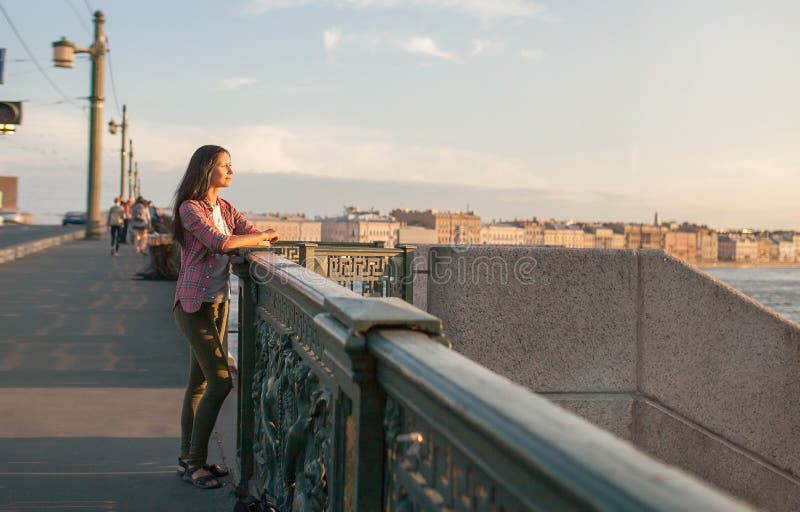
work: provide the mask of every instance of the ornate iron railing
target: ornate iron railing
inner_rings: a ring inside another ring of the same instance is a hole
[[[403,245],[393,248],[386,248],[382,242],[373,243],[301,242],[279,242],[272,247],[271,251],[314,271],[363,296],[376,297],[400,297],[412,302],[412,287],[411,266],[415,246]]]
[[[440,320],[397,298],[365,298],[276,254],[258,251],[236,266],[240,287],[240,318],[238,390],[238,493],[242,502],[258,500],[282,511],[437,511],[718,510],[749,510],[745,506],[637,452],[630,444],[622,441],[452,351],[442,334]]]

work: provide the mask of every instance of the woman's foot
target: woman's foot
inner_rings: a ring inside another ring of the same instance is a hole
[[[204,465],[190,466],[186,471],[186,480],[196,487],[203,489],[213,489],[221,487],[222,485]]]
[[[213,476],[218,478],[226,476],[229,474],[229,470],[225,467],[218,464],[211,464],[213,465],[205,464],[205,469],[209,471]]]
[[[179,458],[178,461],[177,475],[180,477],[184,477],[188,468],[188,464],[183,458]]]

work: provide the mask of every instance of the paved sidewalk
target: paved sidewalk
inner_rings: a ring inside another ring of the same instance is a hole
[[[0,227],[0,248],[5,248],[16,245],[43,239],[59,236],[70,233],[85,231],[85,226],[81,225],[71,225],[65,226],[53,225],[6,224]]]
[[[0,511],[232,511],[234,503],[230,484],[219,490],[199,490],[174,476],[179,439],[179,413],[188,367],[188,347],[174,326],[171,310],[174,282],[130,280],[130,276],[145,266],[147,259],[134,253],[132,246],[122,246],[119,257],[109,256],[108,240],[80,241],[53,248],[0,266],[0,389],[0,462]],[[211,462],[221,462],[221,453],[212,439]],[[225,439],[232,439],[232,426],[221,418]]]

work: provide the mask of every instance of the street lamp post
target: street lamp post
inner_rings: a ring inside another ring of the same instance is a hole
[[[135,163],[134,178],[135,196],[138,198],[141,192],[140,189],[140,182],[138,174],[138,162]]]
[[[120,173],[121,171],[120,180],[120,198],[125,198],[125,166],[126,148],[125,144],[126,138],[126,131],[128,126],[126,109],[126,105],[123,105],[122,110],[122,121],[118,124],[114,122],[113,118],[109,121],[108,126],[109,132],[113,135],[117,133],[117,129],[121,129],[121,164]]]
[[[86,238],[91,239],[99,238],[102,231],[100,225],[100,190],[102,166],[101,161],[101,122],[104,97],[104,67],[105,55],[107,51],[106,38],[104,34],[104,14],[97,10],[94,14],[94,40],[91,48],[79,48],[64,37],[59,41],[53,43],[53,59],[55,67],[72,68],[74,64],[74,53],[89,53],[92,61],[90,105],[89,160],[88,171]]]
[[[132,169],[134,165],[133,160],[134,156],[133,143],[132,138],[129,142],[129,149],[130,147],[129,155],[129,162],[128,166],[129,172],[129,191],[130,197],[138,197],[138,191],[135,195],[133,193],[130,170]]]

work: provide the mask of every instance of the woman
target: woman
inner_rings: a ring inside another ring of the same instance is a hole
[[[226,201],[219,197],[221,189],[229,187],[233,173],[229,152],[220,146],[206,145],[197,149],[191,158],[175,198],[174,238],[181,244],[181,263],[173,309],[174,319],[190,345],[190,376],[184,399],[181,420],[182,437],[178,473],[197,487],[207,489],[220,487],[219,477],[227,475],[227,470],[219,465],[206,465],[209,439],[221,406],[232,386],[227,360],[227,325],[230,266],[228,253],[240,247],[265,245],[278,240],[275,230],[259,231]]]

